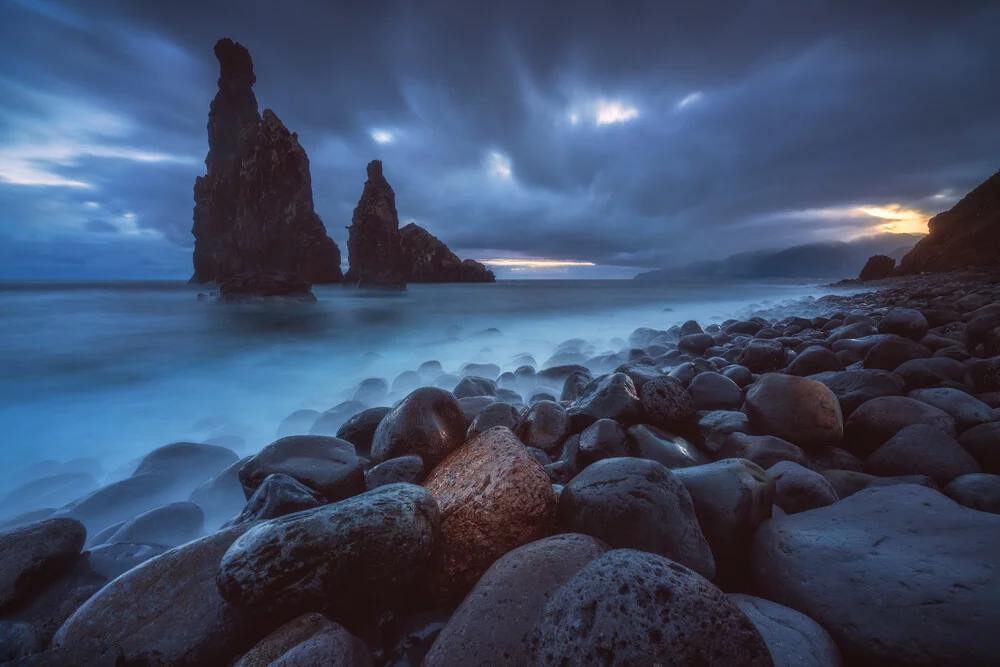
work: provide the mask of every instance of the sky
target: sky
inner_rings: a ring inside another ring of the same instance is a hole
[[[925,231],[927,217],[948,207],[1000,167],[999,3],[967,1],[701,2],[558,0],[371,2],[240,0],[3,0],[0,4],[0,279],[188,278],[191,272],[193,185],[207,154],[207,112],[219,78],[213,43],[228,36],[248,47],[255,62],[258,104],[276,112],[309,154],[316,210],[346,256],[346,227],[362,190],[367,162],[378,157],[394,190],[401,224],[416,221],[462,256],[491,261],[499,277],[629,277],[640,269],[674,266],[746,251],[893,231]]]

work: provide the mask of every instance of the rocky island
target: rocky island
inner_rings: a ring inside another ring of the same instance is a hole
[[[229,39],[219,40],[214,49],[220,65],[219,89],[211,105],[208,124],[209,150],[206,160],[207,174],[196,179],[194,191],[194,272],[191,283],[218,282],[223,294],[285,295],[308,292],[310,284],[342,281],[339,247],[327,235],[323,222],[314,211],[309,161],[295,134],[288,131],[275,113],[267,108],[261,117],[253,90],[256,78],[248,49]]]
[[[230,39],[220,39],[214,49],[220,65],[219,90],[211,104],[208,125],[209,151],[206,160],[207,174],[196,179],[193,233],[195,240],[191,283],[217,283],[221,297],[242,300],[255,297],[288,297],[311,296],[311,285],[344,282],[340,251],[314,209],[309,160],[295,133],[290,133],[275,113],[267,108],[261,117],[253,89],[256,79],[249,50]],[[495,282],[494,274],[476,260],[460,260],[444,243],[414,223],[400,229],[393,190],[382,173],[382,162],[376,159],[367,166],[367,180],[349,227],[347,283],[362,287],[404,287],[407,282]]]

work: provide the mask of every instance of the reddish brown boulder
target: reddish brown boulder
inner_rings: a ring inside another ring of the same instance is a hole
[[[494,427],[450,454],[431,472],[424,485],[438,503],[441,513],[440,543],[436,573],[438,587],[445,595],[466,593],[497,558],[541,535],[551,522],[555,514],[556,498],[546,471],[510,430],[504,427]]]

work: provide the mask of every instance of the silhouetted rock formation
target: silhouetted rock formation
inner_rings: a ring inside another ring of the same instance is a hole
[[[926,271],[942,271],[1000,263],[1000,170],[968,194],[952,208],[931,218],[929,222],[929,235],[918,243],[901,261],[898,272],[908,274]]]
[[[407,276],[408,282],[495,282],[494,274],[479,262],[469,259],[463,261],[448,248],[446,244],[415,223],[410,223],[400,230],[404,254],[408,272]]]
[[[194,190],[194,274],[190,282],[213,282],[265,286],[271,276],[281,276],[273,290],[284,291],[283,284],[341,282],[340,251],[314,210],[308,157],[296,138],[270,109],[260,117],[253,88],[256,79],[250,54],[244,46],[224,38],[214,46],[220,66],[219,90],[211,105],[208,124],[209,150],[206,160],[207,174],[197,178]]]
[[[875,255],[870,257],[860,272],[859,279],[863,281],[887,278],[891,276],[895,268],[895,260],[891,257],[884,255]]]
[[[367,166],[367,177],[361,197],[353,213],[347,245],[348,249],[349,267],[346,280],[359,286],[403,287],[406,283],[406,269],[393,190],[383,175],[381,160],[373,160]]]

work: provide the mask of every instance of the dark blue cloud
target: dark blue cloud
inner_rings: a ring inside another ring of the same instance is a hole
[[[859,206],[940,211],[1000,166],[1000,90],[992,84],[1000,47],[993,28],[1000,22],[1000,6],[989,2],[637,3],[628,10],[604,2],[400,3],[393,11],[378,3],[297,2],[96,0],[87,3],[10,1],[0,6],[0,227],[7,246],[25,248],[17,264],[38,273],[65,261],[65,271],[188,276],[193,178],[203,171],[206,116],[218,74],[211,47],[219,36],[231,36],[249,47],[255,60],[260,106],[274,109],[311,155],[316,206],[331,235],[341,244],[370,159],[380,157],[395,191],[401,220],[414,219],[467,256],[569,258],[607,266],[654,267],[821,239],[840,239],[877,229],[888,221],[859,212]],[[596,124],[598,116],[627,118],[624,122]]]

